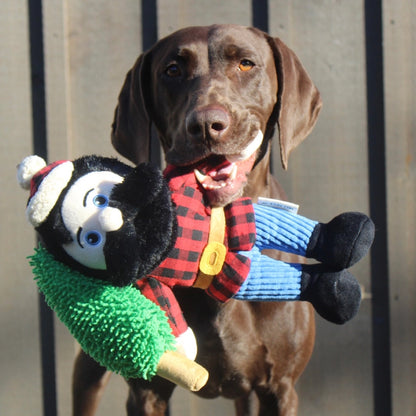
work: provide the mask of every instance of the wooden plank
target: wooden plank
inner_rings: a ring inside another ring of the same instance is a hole
[[[68,40],[66,22],[66,2],[59,3],[46,1],[43,4],[44,35],[46,88],[48,151],[48,155],[49,161],[58,160],[71,157],[72,140],[71,135],[71,120],[70,85],[69,80],[70,74]]]
[[[48,114],[51,154],[61,154],[65,147],[61,144],[66,142],[66,151],[71,158],[84,154],[93,153],[100,149],[101,154],[115,154],[110,142],[110,129],[119,92],[126,73],[134,62],[141,50],[140,17],[139,2],[132,0],[121,2],[96,2],[70,1],[60,8],[53,1],[47,0],[45,4],[45,14],[48,27],[45,35],[48,48],[47,58],[48,80]]]
[[[44,0],[45,43],[46,59],[45,63],[46,79],[49,160],[77,157],[84,154],[97,153],[104,155],[117,155],[110,144],[110,129],[118,95],[126,73],[140,53],[141,43],[139,2],[135,0],[128,0],[121,2],[90,2],[76,1],[56,3],[50,0]],[[59,414],[69,414],[71,407],[71,382],[72,368],[77,346],[66,328],[56,320],[56,345],[57,367],[58,405]],[[124,413],[127,387],[123,379],[117,376],[113,376],[100,403],[98,413],[103,416]]]
[[[270,5],[270,32],[282,38],[297,54],[321,92],[324,106],[314,130],[309,137],[290,157],[288,171],[284,172],[280,167],[277,142],[274,151],[274,164],[276,175],[283,185],[290,199],[301,204],[300,213],[325,221],[342,211],[351,210],[368,211],[367,147],[363,11],[363,2],[339,2],[325,1],[321,3],[296,1],[291,2],[277,1]],[[351,322],[340,328],[317,318],[317,337],[315,351],[304,375],[300,378],[298,389],[300,400],[300,415],[372,415],[371,318],[370,300],[365,300],[358,316]],[[370,286],[369,263],[367,258],[351,270],[368,291]]]
[[[42,408],[37,291],[32,279],[26,256],[31,254],[35,240],[33,231],[26,220],[24,211],[28,196],[27,192],[19,189],[16,179],[16,165],[31,152],[32,133],[29,53],[28,36],[27,2],[23,0],[5,0],[0,3],[0,134],[1,185],[2,193],[0,200],[1,229],[0,240],[0,325],[1,329],[0,344],[0,365],[2,372],[0,387],[1,414],[8,416],[19,414],[41,414]]]
[[[383,1],[384,25],[385,97],[386,129],[387,146],[386,151],[388,195],[388,221],[390,288],[390,310],[391,318],[393,411],[393,415],[411,415],[416,413],[416,399],[413,388],[416,384],[416,308],[414,298],[416,291],[416,262],[415,258],[416,242],[414,230],[416,229],[416,153],[415,128],[416,84],[414,77],[416,66],[415,46],[416,42],[416,3],[411,0],[397,2]]]
[[[244,25],[251,25],[251,1],[247,0],[231,0],[227,1],[219,0],[201,0],[197,1],[187,0],[177,0],[173,1],[167,0],[158,0],[158,5],[159,37],[163,37],[181,28],[188,26],[206,25],[228,23],[232,23]]]

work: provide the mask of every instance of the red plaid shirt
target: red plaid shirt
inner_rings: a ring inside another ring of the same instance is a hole
[[[187,330],[187,325],[179,305],[171,289],[176,285],[188,287],[194,285],[199,269],[199,262],[203,251],[208,241],[211,208],[204,203],[204,195],[192,171],[187,172],[180,168],[168,167],[164,172],[169,184],[176,207],[178,226],[178,235],[175,245],[165,260],[144,279],[136,282],[144,295],[161,306],[167,313],[175,337]],[[226,223],[225,238],[224,245],[228,248],[224,264],[220,273],[215,276],[211,284],[206,290],[208,294],[223,303],[237,293],[249,273],[250,265],[250,260],[236,251],[251,251],[256,237],[254,210],[250,198],[241,198],[224,207]]]

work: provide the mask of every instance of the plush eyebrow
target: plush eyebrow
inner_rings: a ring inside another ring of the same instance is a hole
[[[93,188],[88,191],[86,193],[83,200],[83,205],[85,208],[86,204],[86,201],[88,196],[90,192],[94,190],[94,188]]]
[[[79,227],[77,233],[77,241],[80,247],[83,248],[84,248],[82,244],[81,243],[81,238],[80,238],[82,230],[82,227]]]

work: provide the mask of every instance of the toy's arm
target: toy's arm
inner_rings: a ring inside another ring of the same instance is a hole
[[[31,259],[37,285],[45,297],[47,303],[56,313],[58,317],[67,327],[86,353],[106,368],[127,378],[142,378],[149,380],[155,375],[159,375],[191,390],[196,390],[202,387],[208,379],[208,373],[204,368],[185,357],[171,351],[175,349],[175,341],[164,313],[158,306],[146,298],[134,286],[115,287],[105,282],[84,276],[56,260],[44,248],[39,248]]]

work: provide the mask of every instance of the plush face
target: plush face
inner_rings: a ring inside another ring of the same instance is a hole
[[[52,206],[46,217],[39,223],[32,221],[42,244],[58,260],[89,276],[105,280],[117,286],[128,285],[145,276],[163,260],[174,245],[177,231],[176,216],[169,188],[160,170],[155,166],[148,164],[141,164],[133,168],[115,159],[92,155],[82,157],[70,162],[71,168],[69,179],[52,166],[46,175],[39,177],[37,184],[39,188],[34,195],[37,196],[35,207],[41,210]],[[26,174],[22,167],[21,181],[34,173]],[[36,164],[34,172],[40,172],[46,162],[42,162],[40,168]],[[24,169],[31,171],[30,166],[24,165]]]
[[[71,186],[62,202],[61,214],[64,225],[72,237],[72,242],[62,245],[65,252],[75,260],[86,267],[99,270],[106,270],[106,263],[103,249],[106,241],[106,232],[118,230],[123,224],[122,214],[120,210],[109,206],[110,195],[115,185],[123,182],[123,177],[109,171],[91,172],[81,177]]]

